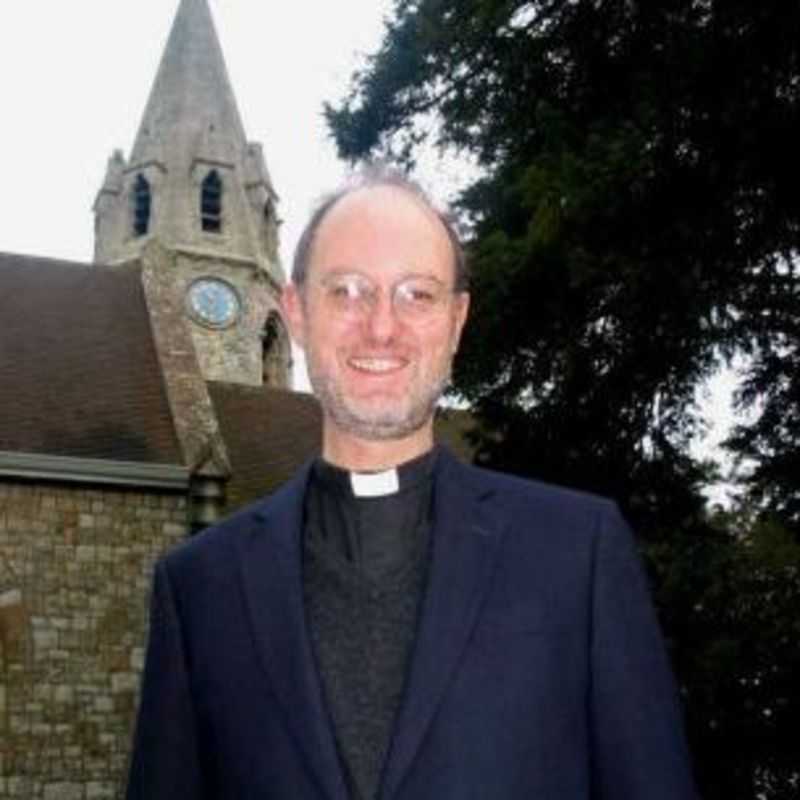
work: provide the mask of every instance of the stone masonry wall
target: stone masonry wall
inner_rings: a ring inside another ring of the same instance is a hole
[[[181,494],[0,481],[0,797],[24,800],[109,800],[122,797],[145,645],[148,594],[153,563],[164,550],[184,538],[187,528],[186,498]]]

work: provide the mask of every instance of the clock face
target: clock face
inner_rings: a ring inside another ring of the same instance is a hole
[[[238,295],[231,285],[221,280],[213,278],[201,278],[192,283],[188,290],[187,301],[191,315],[199,322],[207,326],[219,328],[226,327],[234,323],[240,313],[240,303]]]

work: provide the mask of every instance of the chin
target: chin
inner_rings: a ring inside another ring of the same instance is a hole
[[[413,420],[394,421],[361,419],[357,421],[353,421],[346,427],[347,432],[363,440],[370,441],[395,441],[409,437],[418,432],[424,425],[426,421],[420,422]]]
[[[384,441],[401,439],[413,435],[429,423],[446,383],[447,374],[436,376],[426,381],[405,381],[400,385],[388,386],[356,387],[314,368],[314,362],[309,362],[309,376],[316,395],[328,418],[339,430],[361,439],[372,441]]]
[[[404,438],[419,431],[430,419],[434,408],[426,404],[398,408],[396,403],[387,407],[386,403],[349,403],[337,409],[334,418],[339,427],[361,438],[374,441],[384,441]]]

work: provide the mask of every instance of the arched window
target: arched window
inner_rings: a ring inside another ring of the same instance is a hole
[[[278,314],[273,312],[268,318],[265,324],[262,336],[263,381],[265,385],[281,388],[289,388],[289,372],[291,367],[290,346],[288,336],[284,326]]]
[[[223,185],[217,170],[212,170],[202,182],[201,193],[201,223],[203,231],[218,233],[222,230],[222,199]]]
[[[150,185],[144,175],[138,174],[134,185],[133,198],[133,220],[134,234],[137,236],[143,236],[148,233],[151,213],[151,190]]]

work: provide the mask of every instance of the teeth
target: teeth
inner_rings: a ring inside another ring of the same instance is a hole
[[[351,359],[350,364],[354,367],[360,370],[376,373],[388,372],[401,366],[402,362],[398,359],[363,358],[359,359]]]

